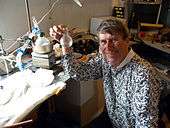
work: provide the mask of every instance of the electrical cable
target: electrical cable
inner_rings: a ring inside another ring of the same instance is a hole
[[[52,10],[54,8],[55,4],[59,2],[59,0],[56,0],[52,5],[48,12],[43,16],[42,17],[37,23],[38,24],[40,24],[44,19]]]

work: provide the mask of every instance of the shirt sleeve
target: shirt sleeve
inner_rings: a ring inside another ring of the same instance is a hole
[[[101,59],[100,55],[94,56],[96,57],[91,57],[87,62],[83,62],[76,59],[74,57],[71,52],[70,54],[68,54],[64,55],[62,59],[62,63],[64,68],[65,73],[70,76],[70,77],[74,79],[83,81],[90,80],[95,80],[101,78],[102,78],[102,70]]]
[[[159,86],[160,84],[155,77],[157,75],[153,72],[155,71],[149,70],[151,71],[142,71],[137,74],[136,81],[136,88],[134,97],[133,108],[135,119],[135,128],[158,128],[158,107],[160,92]]]

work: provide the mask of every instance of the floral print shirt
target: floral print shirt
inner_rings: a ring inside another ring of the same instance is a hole
[[[75,59],[72,54],[68,54],[64,56],[62,62],[66,73],[70,75],[74,79],[82,81],[92,79],[90,80],[103,79],[106,106],[108,113],[110,119],[113,125],[113,128],[158,128],[158,105],[159,101],[160,91],[159,83],[156,77],[157,76],[156,72],[152,66],[145,60],[141,58],[135,53],[131,50],[127,56],[122,64],[115,69],[104,60],[100,54],[95,56],[91,58],[86,62],[80,62]]]

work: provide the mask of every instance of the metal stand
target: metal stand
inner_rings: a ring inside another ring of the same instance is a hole
[[[5,59],[6,53],[3,47],[3,43],[4,39],[3,40],[1,34],[0,37],[0,47],[1,53],[0,51],[1,54],[0,59],[0,63],[5,63],[4,64],[6,72],[6,74],[9,74],[9,69],[7,60]],[[2,59],[2,62],[1,61]],[[0,68],[1,68],[1,67],[0,66]]]
[[[157,17],[156,24],[158,24],[159,20],[162,7],[162,0],[160,0],[160,4]]]
[[[25,0],[25,6],[27,15],[27,19],[28,27],[29,32],[31,32],[31,20],[30,15],[29,4],[28,0]]]
[[[3,41],[1,34],[0,36],[0,48],[1,52],[0,53],[3,55],[7,54],[6,53],[3,47],[3,43],[4,39]]]

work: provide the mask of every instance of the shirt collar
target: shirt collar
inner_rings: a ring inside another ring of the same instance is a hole
[[[117,69],[119,69],[123,67],[128,63],[129,63],[134,56],[135,54],[133,50],[131,49],[125,58],[116,68]]]

